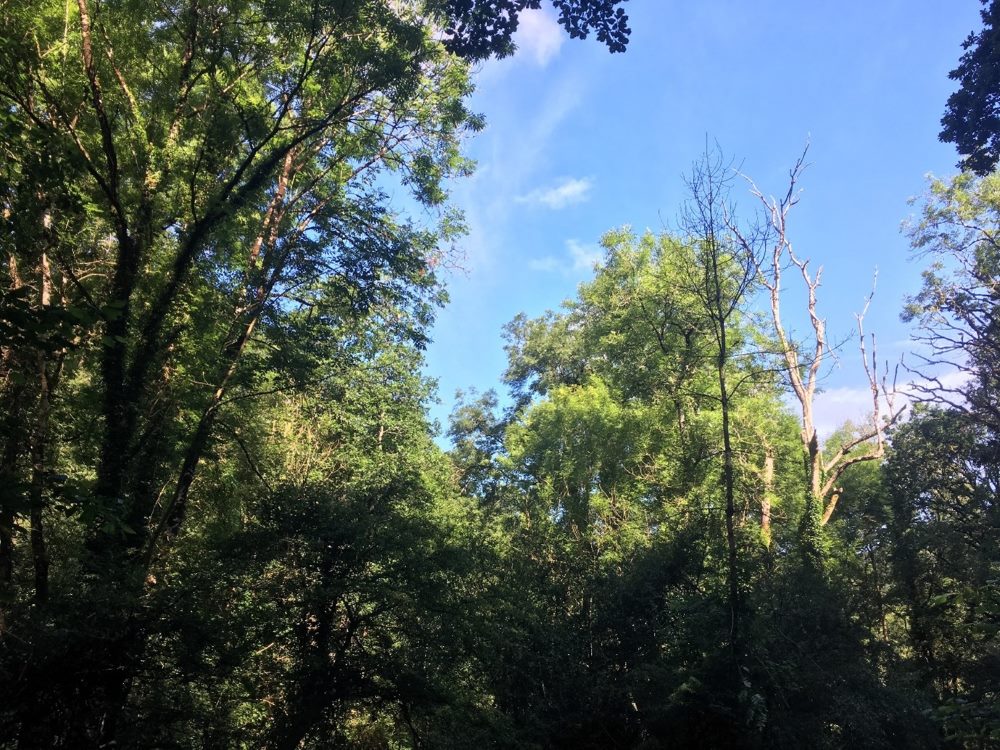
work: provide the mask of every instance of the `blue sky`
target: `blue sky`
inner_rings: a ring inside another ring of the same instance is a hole
[[[951,175],[957,158],[953,148],[936,140],[945,102],[955,85],[946,75],[957,63],[963,39],[979,25],[977,0],[847,0],[840,3],[720,0],[686,3],[663,0],[631,0],[626,5],[633,31],[627,53],[611,55],[594,40],[570,40],[556,24],[551,9],[525,15],[518,35],[519,51],[513,58],[486,63],[476,73],[477,89],[472,105],[487,117],[487,129],[469,140],[466,152],[479,163],[476,175],[453,186],[455,202],[465,212],[471,233],[463,240],[463,270],[447,273],[451,304],[439,313],[427,354],[426,374],[438,380],[441,403],[430,412],[445,425],[456,388],[498,389],[505,364],[501,327],[521,311],[533,317],[574,295],[578,283],[591,277],[602,233],[623,225],[658,231],[672,224],[684,195],[682,176],[712,138],[767,194],[785,190],[788,170],[808,141],[810,146],[801,202],[792,212],[791,232],[797,251],[825,269],[819,305],[834,339],[848,337],[878,267],[878,291],[865,325],[878,334],[880,357],[896,361],[907,348],[908,329],[898,319],[905,295],[919,288],[920,262],[911,259],[900,224],[916,210],[907,201],[925,191],[927,174]],[[828,375],[819,404],[821,430],[864,411],[868,391],[855,348],[850,345]],[[753,203],[740,185],[734,196],[749,216]]]

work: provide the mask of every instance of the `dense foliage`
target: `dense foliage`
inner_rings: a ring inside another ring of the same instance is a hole
[[[596,273],[561,309],[507,326],[509,396],[469,394],[454,411],[443,451],[426,416],[433,385],[420,376],[423,346],[444,291],[436,273],[463,227],[447,201],[449,179],[469,172],[460,139],[482,123],[467,107],[470,61],[510,53],[518,14],[538,0],[256,0],[171,2],[14,0],[0,7],[0,249],[0,747],[338,748],[991,747],[1000,743],[1000,413],[999,409],[1000,176],[935,181],[910,236],[928,271],[905,311],[923,341],[908,420],[886,408],[873,360],[865,359],[876,407],[870,421],[821,437],[811,419],[812,396],[827,346],[814,277],[785,234],[794,191],[750,230],[732,213],[728,164],[710,152],[692,168],[680,227],[660,234],[609,231]],[[621,51],[630,33],[619,0],[553,0],[566,30]],[[799,267],[814,339],[795,341],[782,329],[783,270]],[[389,200],[408,189],[413,217]]]

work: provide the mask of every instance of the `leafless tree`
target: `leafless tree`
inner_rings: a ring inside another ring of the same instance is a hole
[[[814,403],[824,366],[833,352],[828,337],[825,319],[818,313],[818,295],[823,269],[809,270],[810,260],[795,251],[789,233],[789,214],[800,198],[799,181],[806,166],[806,148],[790,170],[787,190],[781,198],[766,195],[747,177],[751,193],[761,204],[763,219],[753,233],[743,230],[730,218],[728,222],[729,230],[743,248],[745,256],[755,260],[758,279],[768,292],[772,326],[781,367],[800,406],[802,443],[806,459],[807,513],[818,513],[820,526],[829,522],[840,498],[838,482],[848,467],[857,463],[881,459],[885,452],[885,430],[900,418],[904,407],[896,408],[894,402],[895,386],[888,383],[888,367],[878,368],[875,334],[869,336],[871,354],[867,352],[864,319],[874,293],[874,286],[861,312],[856,315],[857,335],[863,367],[872,394],[872,416],[868,425],[842,444],[825,461],[816,425]],[[806,292],[806,305],[811,333],[806,341],[795,341],[788,332],[782,308],[784,271],[792,269],[800,277]]]
[[[699,302],[715,344],[715,364],[722,421],[723,455],[723,479],[728,557],[729,604],[731,617],[729,639],[735,667],[739,670],[740,608],[735,520],[735,477],[731,417],[733,396],[738,387],[729,378],[733,355],[732,337],[736,314],[745,304],[755,281],[758,263],[749,254],[757,252],[756,248],[738,242],[728,227],[732,209],[729,198],[734,169],[718,149],[712,150],[706,147],[703,157],[694,164],[686,181],[689,198],[682,208],[679,220],[680,230],[693,249],[693,261],[688,268],[687,286]]]

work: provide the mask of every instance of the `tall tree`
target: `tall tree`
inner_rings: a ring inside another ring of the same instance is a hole
[[[917,255],[929,259],[921,290],[910,299],[903,317],[917,324],[916,339],[923,345],[917,361],[914,393],[925,409],[893,437],[893,453],[885,473],[892,503],[897,550],[894,561],[900,600],[906,604],[910,621],[909,635],[921,676],[938,701],[935,714],[947,735],[968,746],[987,745],[1000,735],[1000,716],[995,708],[998,687],[994,668],[1000,643],[1000,588],[996,576],[1000,538],[998,457],[1000,453],[1000,349],[997,344],[1000,321],[1000,257],[997,240],[1000,229],[1000,181],[995,173],[979,178],[967,172],[949,181],[933,180],[919,220],[910,227],[910,238]]]
[[[728,194],[735,174],[731,162],[727,162],[721,153],[707,150],[704,155],[694,166],[687,180],[689,198],[682,210],[680,224],[686,240],[693,245],[693,255],[687,280],[689,289],[698,301],[714,343],[714,365],[721,420],[723,461],[722,474],[724,492],[730,620],[729,642],[738,694],[743,681],[740,621],[742,615],[736,523],[736,485],[734,443],[732,432],[733,400],[742,384],[733,371],[733,358],[741,353],[736,334],[739,314],[746,307],[755,284],[759,262],[752,245],[738,242],[730,228],[733,211]]]
[[[768,292],[775,351],[801,412],[801,434],[806,476],[806,509],[805,520],[807,535],[813,536],[816,528],[827,524],[835,511],[840,495],[837,484],[842,474],[853,464],[881,459],[885,452],[885,430],[900,418],[903,410],[894,408],[894,384],[888,383],[888,372],[879,369],[874,334],[866,340],[864,318],[872,297],[868,296],[863,311],[856,315],[859,349],[863,368],[872,398],[872,410],[869,424],[857,434],[846,437],[825,459],[815,421],[814,403],[820,376],[831,352],[825,319],[819,314],[818,293],[823,267],[810,271],[810,260],[795,251],[789,231],[789,214],[799,200],[798,182],[806,165],[804,151],[790,171],[788,189],[781,198],[767,197],[750,181],[751,194],[762,204],[763,218],[761,227],[747,233],[731,222],[730,227],[746,252],[756,260],[758,275]],[[783,275],[788,263],[797,270],[806,292],[806,308],[811,330],[811,341],[797,342],[789,334],[782,307],[784,296]],[[871,353],[867,351],[866,341],[870,341]]]
[[[319,310],[330,303],[315,291],[333,287],[357,311],[391,298],[399,307],[424,308],[437,295],[432,270],[439,236],[409,226],[390,214],[375,176],[392,172],[430,207],[443,203],[442,181],[467,169],[457,150],[461,133],[478,125],[461,101],[470,89],[462,62],[447,54],[414,8],[385,3],[290,3],[277,9],[252,2],[213,6],[194,1],[175,8],[80,3],[8,4],[4,6],[4,152],[10,156],[4,211],[21,231],[5,248],[10,286],[16,288],[31,270],[39,314],[54,306],[53,277],[93,306],[100,338],[86,353],[97,366],[101,409],[91,416],[98,427],[93,486],[82,515],[89,544],[78,586],[103,602],[89,627],[74,626],[69,612],[56,613],[80,639],[79,650],[103,665],[93,677],[82,659],[65,675],[60,718],[43,726],[34,713],[56,693],[28,695],[21,730],[22,744],[112,742],[144,645],[138,602],[157,562],[157,541],[183,531],[196,470],[210,448],[221,408],[239,385],[244,397],[256,390],[253,376],[239,370],[262,318],[274,325],[301,304]],[[27,453],[31,476],[29,502],[38,597],[45,599],[47,558],[42,530],[53,363],[28,356],[22,364],[37,376],[38,406],[27,413],[29,444],[21,450],[8,440],[9,465]],[[97,273],[82,274],[76,262],[50,263],[67,255],[57,241],[75,220],[95,226],[89,253]],[[90,709],[76,704],[74,681],[89,683]],[[39,170],[47,153],[69,163],[66,170]],[[19,509],[4,501],[1,526],[7,531]],[[14,535],[3,532],[4,579]],[[54,663],[39,655],[29,667],[42,675]],[[41,195],[42,204],[26,218],[21,212]]]

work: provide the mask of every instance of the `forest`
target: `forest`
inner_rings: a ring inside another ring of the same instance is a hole
[[[1000,103],[1000,0],[982,0],[982,24],[956,53],[940,136],[961,155],[957,176],[933,180],[906,232],[923,280],[899,312],[911,327],[916,355],[901,366],[883,356],[860,308],[848,342],[827,332],[819,259],[795,242],[806,153],[787,170],[786,184],[758,186],[711,140],[691,161],[677,226],[657,232],[608,227],[595,273],[558,309],[506,325],[506,393],[468,391],[439,434],[428,411],[436,390],[422,368],[436,313],[447,303],[446,274],[467,228],[451,190],[474,171],[464,146],[486,123],[470,106],[477,64],[515,54],[519,16],[545,6],[572,42],[627,56],[631,30],[624,0],[6,0],[0,14],[0,750],[40,748],[642,748],[1000,748]],[[826,435],[817,427],[816,401],[835,358],[856,369],[871,393],[868,415]],[[876,279],[860,275],[857,293],[865,300]],[[755,208],[736,211],[737,192]]]

